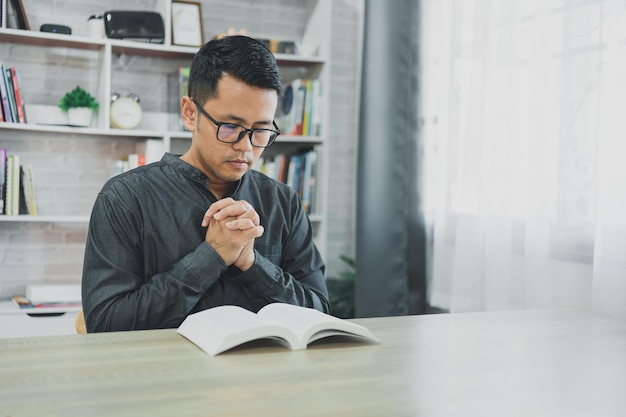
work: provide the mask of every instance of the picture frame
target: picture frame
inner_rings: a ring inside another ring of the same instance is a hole
[[[172,45],[201,47],[204,43],[204,38],[202,20],[201,4],[197,2],[177,0],[173,0],[171,4],[171,18],[172,40]]]

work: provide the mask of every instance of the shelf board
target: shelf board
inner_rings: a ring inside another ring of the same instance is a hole
[[[90,136],[132,137],[143,139],[148,138],[161,138],[165,136],[169,136],[175,138],[191,138],[191,132],[152,130],[141,130],[137,129],[133,130],[111,128],[107,129],[86,127],[76,127],[61,125],[44,125],[25,123],[20,123],[0,122],[0,130],[31,131],[29,132],[49,133],[72,134]]]
[[[7,28],[0,28],[0,42],[14,43],[26,45],[50,47],[63,47],[87,50],[101,50],[109,43],[113,53],[153,57],[192,59],[199,48],[181,46],[113,39],[98,39],[82,36],[58,34]],[[280,65],[296,66],[301,65],[309,66],[324,64],[324,59],[317,57],[306,57],[289,54],[274,54]]]
[[[168,46],[161,44],[141,42],[110,39],[105,41],[110,43],[112,48],[112,52],[118,54],[124,54],[141,56],[170,58],[168,59],[176,58],[187,59],[191,60],[197,51],[199,49],[194,47],[172,46]]]
[[[17,222],[24,223],[22,222],[43,223],[89,223],[90,215],[20,215],[14,216],[0,215],[0,222]]]
[[[88,50],[99,50],[104,48],[105,40],[72,35],[56,34],[16,29],[0,28],[0,41],[26,45],[52,47],[64,47]]]
[[[286,135],[281,134],[276,140],[275,144],[284,143],[307,144],[320,144],[324,141],[318,136],[308,136]]]
[[[298,55],[290,54],[279,54],[275,54],[276,59],[280,65],[304,65],[308,66],[313,65],[320,65],[325,63],[324,59],[319,57],[306,57]]]

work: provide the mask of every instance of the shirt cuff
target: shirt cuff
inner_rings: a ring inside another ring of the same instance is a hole
[[[181,260],[181,263],[185,270],[187,276],[192,278],[196,283],[204,288],[210,287],[228,267],[223,260],[211,246],[207,242],[203,242],[196,249]],[[214,279],[206,279],[211,277]]]

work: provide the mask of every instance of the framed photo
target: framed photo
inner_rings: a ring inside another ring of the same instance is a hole
[[[172,28],[172,45],[195,46],[199,47],[204,44],[201,5],[199,2],[182,1],[175,0],[171,2]]]

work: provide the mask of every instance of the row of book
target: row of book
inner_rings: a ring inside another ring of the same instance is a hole
[[[0,98],[2,102],[0,106],[0,122],[27,123],[26,115],[21,86],[21,78],[19,69],[12,67],[6,67],[0,61]]]
[[[140,166],[146,165],[146,154],[141,154],[133,153],[127,155],[124,159],[116,161],[114,169],[113,175],[117,175],[123,173]]]
[[[23,214],[38,215],[34,178],[32,168],[30,164],[21,164],[20,155],[9,155],[6,149],[0,149],[0,214],[12,216]]]
[[[315,150],[310,150],[291,154],[280,153],[272,156],[263,157],[258,160],[255,169],[263,173],[269,177],[275,179],[288,185],[294,189],[301,199],[304,210],[307,214],[311,214],[315,206],[316,186],[316,166],[317,154]]]
[[[276,117],[277,123],[283,135],[306,136],[315,136],[320,134],[321,125],[322,97],[323,94],[321,80],[317,79],[296,79],[284,87],[286,88],[278,106]]]

